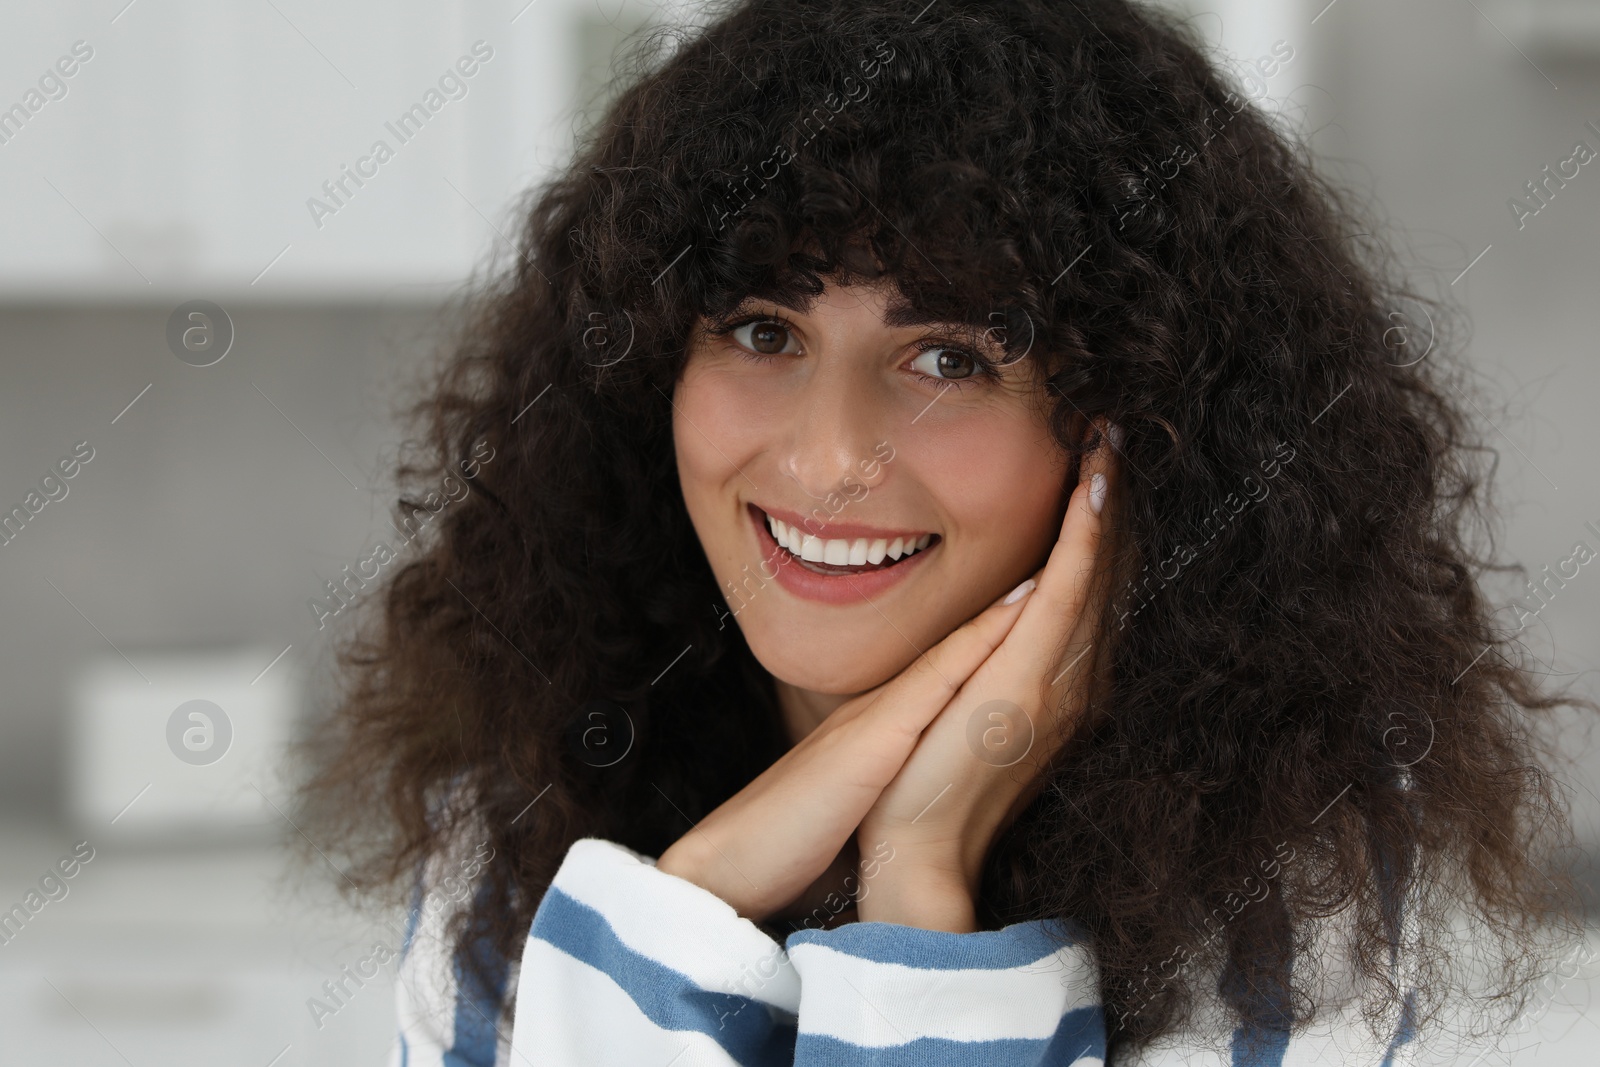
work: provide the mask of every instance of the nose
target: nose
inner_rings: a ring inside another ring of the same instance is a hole
[[[858,466],[873,455],[873,443],[881,438],[882,406],[870,384],[850,373],[850,363],[844,360],[822,361],[799,390],[790,409],[779,469],[802,489],[810,499],[821,500],[845,490],[847,477],[862,481]]]

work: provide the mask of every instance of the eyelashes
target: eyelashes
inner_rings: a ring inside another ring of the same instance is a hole
[[[1003,376],[997,364],[979,351],[962,344],[936,338],[926,338],[912,345],[920,355],[932,351],[950,351],[965,357],[975,366],[972,374],[965,378],[946,378],[913,370],[912,374],[929,383],[952,386],[958,390],[979,382],[999,382]],[[795,332],[793,324],[779,313],[760,313],[746,315],[705,325],[704,330],[707,335],[719,338],[728,337],[744,326],[761,323],[776,323],[792,336]],[[763,353],[755,351],[734,339],[734,346],[740,357],[754,363],[766,364],[792,353]]]

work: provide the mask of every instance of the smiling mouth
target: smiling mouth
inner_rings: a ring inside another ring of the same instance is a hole
[[[754,504],[748,504],[750,512],[775,543],[778,552],[812,573],[832,577],[863,574],[889,569],[938,545],[943,540],[938,533],[926,533],[914,539],[908,537],[835,539],[817,537],[769,515]]]

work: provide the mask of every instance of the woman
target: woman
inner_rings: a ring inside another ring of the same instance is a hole
[[[323,765],[308,791],[326,836],[357,850],[363,887],[416,887],[401,969],[397,1063],[1159,1063],[1402,1062],[1471,982],[1449,925],[1463,914],[1481,924],[1509,1019],[1574,910],[1571,881],[1546,861],[1569,831],[1529,732],[1533,711],[1586,701],[1541,692],[1476,586],[1468,518],[1484,492],[1443,354],[1423,351],[1379,245],[1355,246],[1358,219],[1208,62],[1190,29],[1121,0],[798,4],[746,0],[639,71],[562,175],[533,200],[517,262],[469,313],[466,336],[426,405],[429,452],[400,471],[452,497],[443,508],[405,497],[396,524],[438,514],[343,657],[351,684],[317,751]]]

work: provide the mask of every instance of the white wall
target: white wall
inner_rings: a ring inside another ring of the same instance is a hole
[[[471,0],[449,5],[419,0],[302,0],[225,4],[194,0],[118,0],[91,13],[81,5],[8,5],[0,46],[0,108],[33,103],[38,111],[0,128],[0,203],[0,297],[339,299],[445,288],[468,272],[507,225],[508,201],[555,166],[568,150],[573,115],[597,25],[636,26],[658,6],[623,0],[602,10],[589,0]],[[430,103],[439,109],[407,143],[384,127],[424,96],[478,40],[488,58],[460,88],[451,83]],[[381,138],[394,158],[362,165],[371,175],[330,218],[307,207],[344,165],[354,168]],[[78,41],[84,55],[59,99],[26,95]]]

